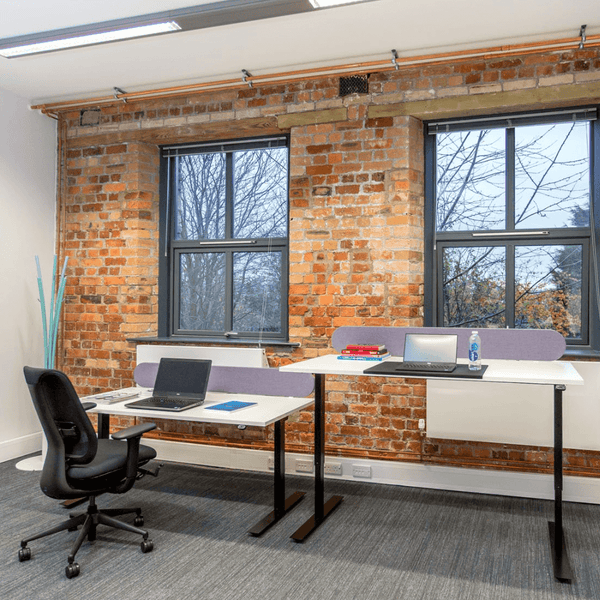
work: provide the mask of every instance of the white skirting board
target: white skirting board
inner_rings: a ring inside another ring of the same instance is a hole
[[[355,480],[365,483],[376,483],[435,489],[552,500],[554,496],[552,475],[450,467],[433,465],[338,457],[327,457],[326,464],[334,463],[341,466],[342,475],[326,475],[327,479]],[[273,471],[269,467],[272,452],[149,439],[144,439],[143,443],[156,448],[160,460],[215,467],[220,467],[263,472]],[[600,504],[600,479],[583,477],[565,476],[563,495],[565,501]],[[307,461],[313,457],[305,454],[286,453],[286,473],[313,477],[313,475],[296,471],[296,460]],[[353,466],[370,467],[371,478],[352,476]]]
[[[0,443],[0,463],[42,450],[42,431],[38,432]]]

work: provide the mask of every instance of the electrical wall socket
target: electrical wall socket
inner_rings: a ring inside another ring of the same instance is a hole
[[[338,475],[342,475],[342,465],[341,463],[331,462],[325,462],[324,469],[324,474]]]
[[[371,478],[372,475],[370,466],[352,465],[352,475],[355,477],[367,478]]]
[[[425,419],[421,418],[418,422],[418,426],[419,430],[424,431],[425,429],[426,424],[425,423]]]
[[[313,471],[313,460],[297,459],[296,462],[296,470],[297,472],[301,472],[312,473]]]

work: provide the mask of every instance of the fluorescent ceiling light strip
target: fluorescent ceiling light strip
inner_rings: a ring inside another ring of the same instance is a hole
[[[35,43],[9,48],[0,49],[0,55],[9,58],[39,53],[48,52],[76,47],[91,45],[165,33],[181,30],[181,28],[175,21],[167,22],[128,28],[67,38]]]
[[[364,0],[309,0],[312,6],[316,8],[322,8],[341,5],[354,3],[359,2]]]

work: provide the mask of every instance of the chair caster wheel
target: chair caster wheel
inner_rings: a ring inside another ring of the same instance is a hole
[[[152,551],[154,546],[153,547],[153,542],[150,540],[143,540],[141,543],[141,549],[142,553],[147,553]]]
[[[22,562],[27,561],[31,559],[31,549],[28,547],[24,547],[19,550],[18,555],[19,562]]]
[[[134,519],[134,526],[138,527],[142,527],[144,524],[144,520],[143,516],[139,515]]]
[[[75,577],[79,575],[80,573],[80,567],[78,563],[72,563],[67,566],[65,570],[66,577],[70,579]]]

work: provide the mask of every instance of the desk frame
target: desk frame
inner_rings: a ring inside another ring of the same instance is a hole
[[[296,491],[286,498],[285,493],[285,427],[287,416],[274,422],[274,509],[249,529],[248,533],[254,537],[260,536],[279,521],[303,499],[305,492]],[[99,406],[94,411],[98,416],[98,438],[109,438],[111,412],[109,406]],[[159,418],[168,419],[169,411],[160,411],[155,415]],[[134,417],[141,416],[132,410],[130,416]],[[146,413],[143,418],[149,418]],[[176,413],[179,417],[182,413]]]
[[[315,478],[314,482],[315,490],[315,505],[314,514],[290,537],[296,542],[303,542],[329,515],[342,501],[344,497],[335,495],[325,502],[324,493],[325,434],[325,374],[315,374],[315,402],[314,417],[315,423],[314,446]]]
[[[555,578],[561,582],[570,583],[573,579],[573,573],[567,551],[564,533],[562,509],[563,471],[563,394],[567,385],[558,382],[562,380],[568,383],[581,383],[581,379],[572,366],[567,363],[555,363],[563,365],[564,373],[559,369],[543,367],[549,362],[538,363],[538,372],[535,376],[523,374],[524,367],[529,371],[528,361],[489,361],[488,369],[481,380],[468,379],[463,381],[485,381],[503,383],[523,383],[537,385],[552,385],[554,390],[554,521],[548,522],[552,563]],[[333,496],[325,503],[324,484],[324,427],[325,375],[390,377],[386,375],[364,374],[353,361],[343,361],[344,365],[336,365],[336,356],[325,356],[288,365],[281,370],[300,372],[312,372],[315,376],[315,462],[317,470],[315,477],[315,513],[291,536],[295,541],[302,542],[322,523],[342,500],[341,496]],[[502,363],[519,365],[513,374],[506,375],[501,366]],[[414,378],[427,379],[427,377],[417,376]],[[565,371],[572,369],[574,374]]]
[[[564,385],[554,385],[554,512],[554,521],[548,521],[551,553],[553,565],[553,570],[555,578],[562,582],[569,583],[573,580],[573,574],[566,547],[563,525],[562,510],[563,469],[563,393],[567,389]]]

